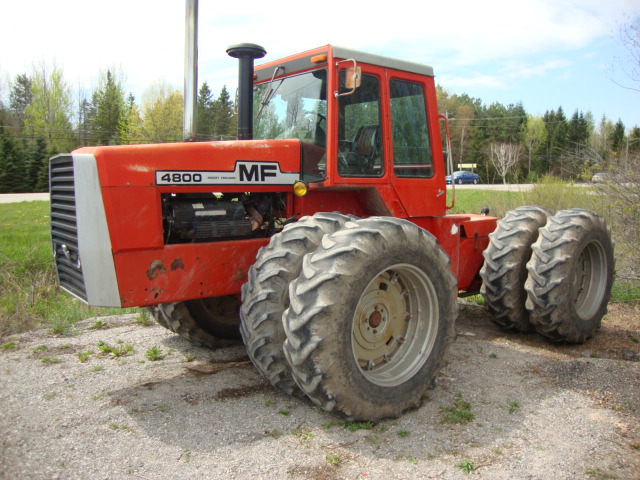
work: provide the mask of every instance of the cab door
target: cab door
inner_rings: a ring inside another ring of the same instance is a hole
[[[392,185],[409,217],[440,216],[445,214],[446,204],[445,170],[437,109],[434,79],[431,77],[389,70],[387,79],[388,95],[389,129]]]

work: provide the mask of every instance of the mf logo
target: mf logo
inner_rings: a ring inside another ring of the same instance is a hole
[[[277,164],[249,163],[238,163],[239,171],[239,178],[240,182],[253,181],[266,182],[268,178],[276,178],[278,173],[278,168]]]

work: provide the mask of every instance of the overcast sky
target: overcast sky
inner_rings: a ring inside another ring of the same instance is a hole
[[[576,109],[592,112],[598,123],[604,113],[612,121],[622,120],[627,128],[640,124],[640,93],[617,86],[611,78],[627,85],[632,84],[616,64],[616,59],[630,60],[618,37],[619,26],[640,17],[640,0],[471,0],[370,2],[337,0],[306,2],[298,0],[227,2],[220,0],[199,0],[199,84],[206,80],[216,95],[224,84],[233,95],[237,85],[237,61],[224,53],[230,44],[248,42],[260,44],[268,51],[265,61],[330,43],[432,65],[439,84],[452,93],[466,93],[488,104],[496,101],[505,104],[522,102],[527,112],[538,116],[561,105],[569,118]],[[142,91],[160,77],[181,90],[183,85],[185,0],[31,0],[3,2],[0,8],[0,85],[6,98],[8,82],[17,74],[31,71],[34,63],[43,61],[61,67],[70,86],[91,90],[101,69],[116,66],[126,75],[126,90],[133,92],[140,103]]]

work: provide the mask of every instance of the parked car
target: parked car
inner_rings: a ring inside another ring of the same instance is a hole
[[[625,179],[624,175],[618,174],[600,172],[593,175],[591,181],[594,183],[600,183],[613,182],[624,183]]]
[[[454,183],[459,184],[465,184],[463,183],[472,184],[477,184],[481,181],[479,175],[473,172],[467,171],[455,171],[453,174]],[[446,177],[446,183],[451,185],[451,174]]]

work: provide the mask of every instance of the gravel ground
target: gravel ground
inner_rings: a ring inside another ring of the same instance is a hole
[[[480,308],[464,304],[457,327],[458,337],[453,346],[449,363],[419,409],[363,429],[316,408],[306,401],[286,396],[269,387],[252,366],[241,345],[213,351],[194,347],[158,325],[142,327],[131,314],[103,319],[106,328],[96,329],[96,318],[79,323],[74,336],[56,337],[43,328],[1,341],[5,346],[0,352],[0,478],[15,479],[263,479],[461,479],[470,477],[492,479],[640,479],[640,316],[638,310],[628,307],[608,316],[597,338],[580,347],[551,345],[535,336],[504,335],[492,325]],[[443,409],[467,409],[475,416],[469,423],[450,423]],[[99,352],[100,341],[112,347],[134,346],[130,355],[117,357]],[[153,362],[144,354],[155,346],[165,357]]]

